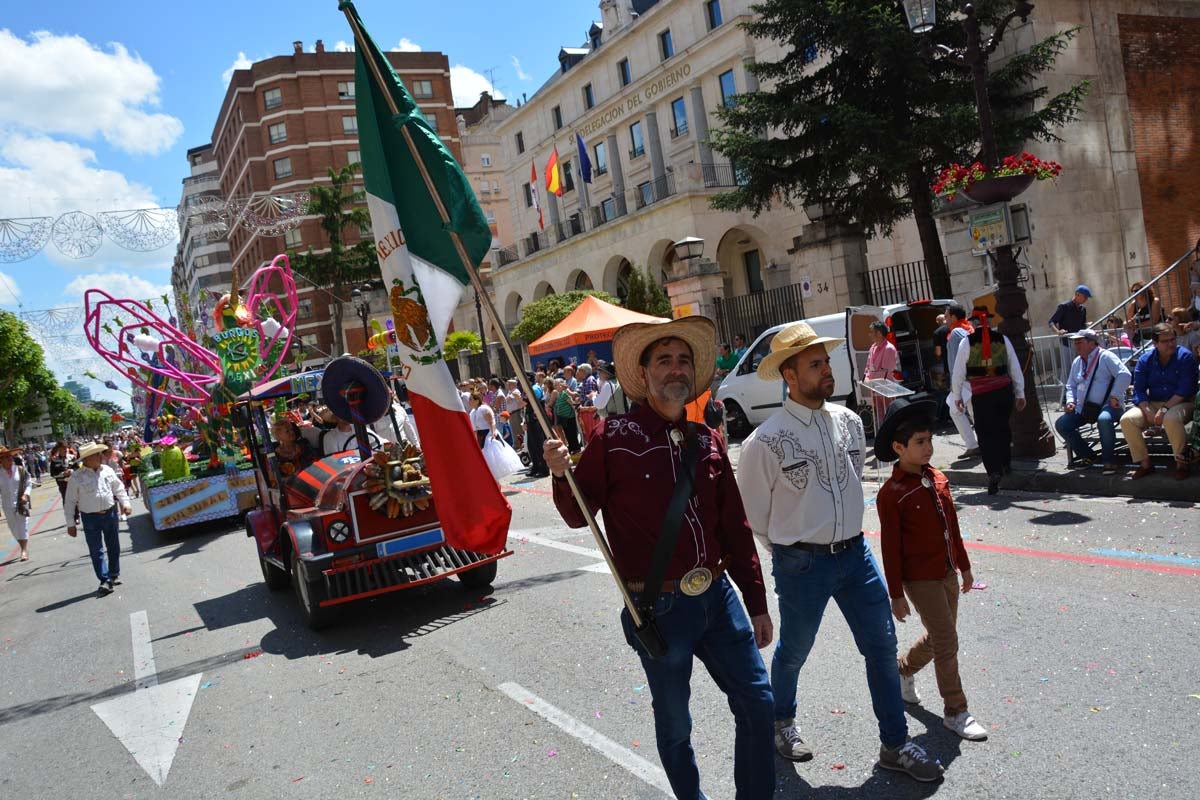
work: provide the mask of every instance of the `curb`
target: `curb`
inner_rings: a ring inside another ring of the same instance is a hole
[[[1078,470],[1064,473],[1037,468],[1031,463],[1024,465],[1015,462],[1013,471],[1001,481],[1001,490],[1007,489],[1130,498],[1139,500],[1178,501],[1194,504],[1200,497],[1200,488],[1193,477],[1178,482],[1166,469],[1160,468],[1160,473],[1135,482],[1128,479],[1127,473],[1105,476],[1098,469]],[[987,487],[988,476],[981,471],[946,467],[940,469],[949,479],[952,486]]]

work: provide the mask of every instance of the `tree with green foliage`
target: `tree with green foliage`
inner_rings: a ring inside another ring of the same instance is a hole
[[[559,294],[553,294],[529,303],[523,307],[520,321],[512,330],[512,338],[531,344],[564,319],[582,303],[586,297],[591,296],[615,305],[620,305],[620,300],[605,292],[596,290],[577,290]]]
[[[457,360],[459,351],[465,349],[474,354],[482,353],[483,349],[483,344],[477,332],[466,330],[453,331],[447,335],[443,349],[446,361]]]
[[[972,163],[979,149],[979,124],[970,70],[926,47],[926,42],[963,49],[965,37],[956,0],[937,0],[937,25],[920,37],[911,33],[899,3],[881,0],[762,0],[744,27],[753,37],[778,41],[787,51],[779,61],[759,61],[749,67],[763,88],[737,96],[735,103],[717,111],[725,126],[711,132],[711,145],[735,163],[741,183],[737,189],[714,196],[712,206],[724,210],[751,209],[756,215],[776,202],[824,207],[825,215],[870,235],[889,235],[897,222],[913,214],[936,297],[951,297],[947,269],[935,221],[930,188],[939,170],[952,162]],[[1077,28],[1048,36],[994,68],[989,77],[989,91],[1001,156],[1018,150],[1026,140],[1059,141],[1057,130],[1077,118],[1088,84],[1083,81],[1054,96],[1036,82],[1076,36]],[[974,4],[986,32],[1013,7],[1009,0],[980,0]]]
[[[365,232],[362,241],[349,247],[344,243],[346,229],[368,231],[370,227],[369,211],[361,205],[365,199],[364,192],[355,190],[353,184],[362,164],[354,163],[339,170],[329,169],[330,185],[315,184],[309,187],[308,213],[319,216],[329,244],[327,252],[316,254],[310,246],[306,253],[289,253],[292,269],[318,286],[329,291],[339,302],[333,302],[334,352],[339,355],[345,351],[343,331],[343,303],[350,299],[349,289],[365,281],[381,277],[373,238]]]
[[[642,268],[634,266],[630,272],[627,292],[623,306],[630,310],[656,316],[670,317],[672,313],[671,304],[663,288],[651,276],[649,268]]]

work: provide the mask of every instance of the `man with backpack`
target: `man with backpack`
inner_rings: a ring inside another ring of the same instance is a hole
[[[629,408],[623,392],[615,376],[612,365],[604,361],[597,361],[596,374],[598,381],[598,387],[594,401],[598,416],[602,422],[611,414],[627,413]]]

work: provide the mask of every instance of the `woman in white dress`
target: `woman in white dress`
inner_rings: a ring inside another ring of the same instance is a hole
[[[19,450],[11,448],[2,448],[0,452],[0,501],[9,530],[20,547],[20,561],[29,561],[27,528],[31,481],[25,468],[15,463],[14,456]],[[26,513],[21,513],[21,509],[25,509]]]

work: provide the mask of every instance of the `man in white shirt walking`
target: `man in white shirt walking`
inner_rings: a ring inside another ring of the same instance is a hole
[[[879,765],[926,782],[939,780],[943,769],[919,746],[909,740],[897,662],[897,643],[887,588],[862,532],[864,497],[861,480],[866,439],[859,416],[845,407],[827,402],[836,389],[829,354],[845,340],[819,336],[807,323],[794,323],[777,333],[756,372],[761,380],[783,380],[788,388],[784,405],[744,441],[736,477],[750,526],[758,539],[770,547],[780,614],[780,632],[770,671],[775,707],[775,747],[779,755],[791,761],[808,761],[813,751],[802,741],[796,724],[798,676],[813,646],[828,600],[836,600],[865,660],[868,683],[881,741]]]
[[[99,582],[98,595],[102,596],[112,592],[114,586],[120,584],[120,546],[118,532],[118,503],[122,514],[128,516],[133,512],[122,478],[110,467],[102,462],[107,446],[101,443],[92,442],[80,447],[81,468],[74,471],[68,481],[64,499],[64,510],[69,536],[76,537],[75,516],[79,512],[94,570]]]

